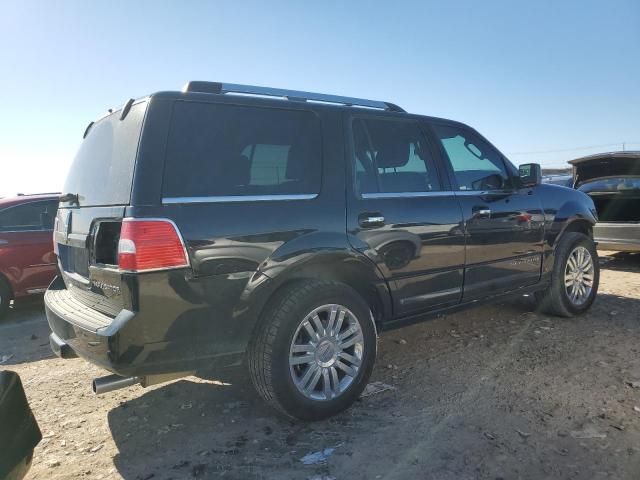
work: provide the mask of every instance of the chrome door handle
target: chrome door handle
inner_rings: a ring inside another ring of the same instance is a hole
[[[472,213],[477,217],[490,217],[491,215],[491,211],[489,208],[485,207],[475,207],[472,209]]]
[[[364,215],[359,218],[359,222],[360,226],[365,227],[383,226],[385,222],[385,217],[380,215]]]
[[[9,243],[7,240],[1,239],[0,240],[0,245],[5,245]]]

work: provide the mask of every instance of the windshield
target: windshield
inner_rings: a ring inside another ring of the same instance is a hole
[[[126,205],[130,202],[131,188],[139,139],[147,102],[141,102],[133,105],[124,120],[120,120],[120,111],[115,112],[92,125],[77,154],[69,171],[64,188],[64,193],[78,194],[79,206],[114,205]]]

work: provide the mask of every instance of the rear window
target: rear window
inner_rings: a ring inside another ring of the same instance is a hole
[[[168,141],[163,184],[163,198],[316,194],[320,189],[321,163],[321,144],[320,121],[314,113],[306,111],[187,102],[176,102]]]
[[[147,102],[142,102],[132,106],[124,120],[120,121],[120,112],[115,112],[92,125],[73,162],[64,187],[64,193],[78,194],[80,206],[111,205],[125,205],[129,203],[134,169],[141,129]]]

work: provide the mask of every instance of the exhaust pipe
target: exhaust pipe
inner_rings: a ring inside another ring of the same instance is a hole
[[[92,381],[92,389],[94,393],[98,395],[111,391],[127,387],[141,383],[141,379],[138,377],[123,377],[116,374],[97,378]]]

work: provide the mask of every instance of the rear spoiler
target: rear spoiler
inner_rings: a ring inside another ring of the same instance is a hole
[[[136,99],[130,98],[125,103],[121,109],[121,114],[119,120],[121,121],[125,119],[129,112],[132,106]],[[89,132],[92,126],[94,125],[95,121],[91,121],[86,128],[83,135],[83,139],[85,139]],[[105,116],[112,114],[114,111],[114,109],[108,109],[107,113],[98,119],[99,120]]]

